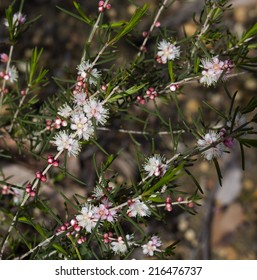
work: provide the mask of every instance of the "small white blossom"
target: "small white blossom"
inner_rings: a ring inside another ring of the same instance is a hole
[[[100,123],[100,124],[104,125],[105,124],[108,117],[108,111],[103,105],[101,102],[94,98],[89,98],[91,99],[87,100],[84,106],[84,111],[87,116],[89,119],[93,118],[96,120],[96,124]]]
[[[180,47],[178,46],[176,46],[176,42],[172,43],[167,41],[168,40],[162,40],[162,41],[158,43],[158,48],[157,57],[161,59],[161,61],[163,64],[167,63],[168,60],[172,60],[172,61],[180,57]]]
[[[100,199],[105,195],[102,188],[98,186],[96,186],[93,191],[93,197],[98,200]]]
[[[201,62],[203,64],[199,65],[204,69],[202,72],[202,76],[200,80],[200,83],[204,83],[203,84],[208,86],[215,85],[221,77],[221,75],[223,80],[227,79],[227,75],[231,70],[234,66],[232,62],[230,60],[222,61],[216,56],[210,59],[202,59]]]
[[[10,82],[11,83],[17,82],[18,78],[18,72],[15,66],[13,65],[9,70],[4,77],[4,79]]]
[[[111,242],[111,250],[114,251],[115,254],[125,254],[127,251],[128,250],[126,245],[122,238],[123,237],[118,237],[118,240],[116,241]]]
[[[143,250],[143,254],[151,256],[153,256],[155,251],[156,251],[160,252],[161,250],[157,248],[159,247],[163,244],[162,243],[159,237],[155,236],[153,236],[149,242],[148,240],[148,243],[141,246]]]
[[[99,206],[94,208],[95,216],[98,219],[102,220],[106,220],[111,223],[114,222],[114,221],[117,216],[117,212],[114,210],[109,210],[107,206],[104,204],[100,204]]]
[[[127,213],[129,216],[130,217],[136,217],[137,215],[141,217],[148,216],[150,216],[151,212],[147,206],[147,205],[143,203],[143,202],[138,199],[136,199],[129,204],[129,209],[128,207]]]
[[[85,204],[85,205],[81,210],[81,214],[80,214],[76,216],[76,220],[78,221],[78,225],[85,229],[86,229],[87,232],[91,233],[92,229],[94,229],[97,223],[98,223],[98,219],[95,216],[95,207],[91,207],[93,206],[90,204]]]
[[[78,74],[78,75],[85,79],[91,86],[91,84],[96,85],[101,75],[99,71],[97,69],[93,68],[92,69],[92,64],[88,61],[83,61],[77,66]]]
[[[64,104],[63,106],[59,108],[58,112],[58,116],[59,115],[65,118],[69,118],[70,117],[72,113],[72,109],[68,104]]]
[[[80,146],[79,142],[70,135],[67,133],[63,131],[61,131],[54,137],[54,141],[51,142],[56,146],[57,146],[57,150],[60,151],[67,150],[70,157],[70,155],[77,156],[80,150]]]
[[[159,155],[155,155],[149,158],[144,166],[144,171],[148,173],[148,176],[163,176],[165,173],[167,169],[167,164],[163,162],[165,160]]]
[[[219,143],[214,146],[202,152],[203,157],[208,160],[212,160],[214,158],[220,158],[222,155],[225,149],[225,147],[223,143]],[[217,133],[213,131],[208,131],[210,132],[205,135],[204,135],[203,139],[199,139],[197,142],[198,146],[200,149],[204,149],[208,147],[210,145],[220,140],[220,135]]]
[[[18,188],[13,187],[12,189],[14,193],[13,196],[13,201],[15,205],[18,205],[22,202],[24,194],[24,189]]]
[[[25,15],[20,12],[17,12],[13,14],[12,22],[12,26],[16,27],[16,28],[20,25],[24,24],[26,20],[26,15]],[[7,19],[4,20],[4,24],[7,28],[9,27],[9,23]]]
[[[71,127],[72,130],[76,130],[76,134],[79,138],[79,139],[83,138],[85,140],[89,140],[89,138],[93,135],[94,131],[92,124],[92,122],[83,114],[74,114],[76,115],[72,116],[71,121],[72,122]]]
[[[245,124],[247,121],[245,117],[246,116],[244,116],[239,112],[238,112],[235,117],[235,119],[233,125],[233,130],[234,130]],[[228,121],[227,124],[228,127],[231,127],[232,123],[232,121]]]
[[[82,106],[86,104],[86,102],[87,96],[85,92],[79,92],[81,93],[76,93],[74,96],[73,101],[76,106]]]

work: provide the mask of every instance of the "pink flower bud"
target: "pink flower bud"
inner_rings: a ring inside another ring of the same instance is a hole
[[[47,176],[46,175],[42,175],[40,179],[42,182],[46,182],[47,180]]]
[[[31,191],[29,194],[30,197],[35,197],[36,193],[35,191]]]
[[[111,5],[112,4],[108,3],[105,8],[108,10],[111,9]]]
[[[9,56],[7,54],[3,53],[1,54],[0,55],[0,61],[3,63],[7,63],[9,59]]]
[[[59,160],[54,160],[52,164],[54,167],[58,167],[59,165]]]
[[[99,7],[102,7],[104,5],[104,1],[99,1],[98,4]]]
[[[155,22],[155,27],[157,27],[157,28],[161,26],[161,23],[158,21]]]
[[[143,31],[142,34],[143,37],[145,37],[149,34],[148,33],[147,31]]]
[[[102,12],[104,12],[104,7],[102,6],[100,7],[98,7],[98,11],[101,13]]]
[[[42,172],[41,171],[37,171],[36,173],[36,177],[37,179],[41,179],[42,175]]]
[[[78,222],[74,219],[73,218],[70,222],[71,226],[75,226],[77,223]]]

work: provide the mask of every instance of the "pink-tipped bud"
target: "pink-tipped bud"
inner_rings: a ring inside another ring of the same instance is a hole
[[[194,203],[190,202],[189,204],[188,202],[188,207],[191,208],[195,207],[194,206]]]
[[[147,37],[148,33],[147,31],[143,31],[142,34],[143,37]]]
[[[49,164],[53,164],[54,160],[54,159],[55,158],[52,157],[48,158],[48,162]]]
[[[77,224],[77,220],[73,219],[70,221],[70,225],[73,226],[75,226]]]
[[[106,239],[107,238],[109,238],[109,234],[107,233],[105,233],[103,237]]]
[[[177,86],[174,84],[173,83],[170,87],[170,89],[173,93],[174,92],[177,90]]]
[[[42,175],[40,179],[42,182],[46,182],[47,180],[47,176],[46,175]]]
[[[172,205],[170,203],[166,203],[165,208],[168,212],[171,212],[172,210]]]
[[[177,200],[177,202],[182,202],[183,200],[183,198],[182,197],[178,197]]]
[[[9,74],[5,74],[3,78],[4,78],[4,80],[8,81],[10,78]]]
[[[71,232],[67,232],[66,235],[67,237],[71,235]]]
[[[68,228],[64,225],[63,225],[60,227],[61,231],[66,231],[67,229]]]
[[[168,196],[166,199],[166,203],[171,203],[171,198]]]
[[[29,194],[30,197],[35,197],[36,193],[35,191],[31,191]]]
[[[66,127],[68,124],[66,120],[62,120],[61,125],[64,127]]]
[[[102,7],[104,5],[104,1],[99,1],[98,4],[99,7]]]
[[[57,117],[55,121],[55,124],[60,125],[62,121],[61,119]]]
[[[111,5],[112,4],[108,3],[105,8],[108,10],[111,9]]]
[[[105,84],[101,86],[101,89],[104,91],[108,90],[107,89],[107,84],[106,86]]]
[[[157,28],[161,26],[161,23],[158,21],[156,21],[154,26],[157,27]]]
[[[0,61],[3,63],[7,63],[9,60],[9,56],[7,54],[3,53],[1,54],[0,55]]]
[[[52,164],[54,167],[58,167],[59,165],[59,160],[54,160]]]
[[[105,7],[101,6],[99,8],[98,6],[98,10],[100,13],[104,12],[104,8]]]
[[[37,171],[36,173],[36,177],[37,179],[41,179],[42,175],[42,172],[41,171]]]
[[[31,187],[26,187],[25,190],[28,194],[29,193],[31,192]]]
[[[21,90],[21,95],[24,96],[26,95],[26,90]]]
[[[74,228],[75,231],[78,232],[82,229],[81,228],[79,225],[75,225]]]

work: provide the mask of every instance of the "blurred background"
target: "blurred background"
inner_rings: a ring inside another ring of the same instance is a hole
[[[180,241],[175,251],[174,259],[257,259],[257,171],[257,149],[246,149],[246,160],[245,173],[241,170],[240,148],[236,145],[231,153],[227,155],[219,161],[223,175],[223,186],[219,187],[215,167],[202,159],[192,171],[199,180],[201,185],[205,192],[201,207],[197,208],[198,214],[193,216],[175,209],[168,217],[165,225],[157,223],[151,228],[145,227],[151,233],[157,232],[167,246],[176,241]],[[76,72],[76,67],[80,61],[83,48],[89,32],[88,27],[57,9],[56,5],[75,12],[72,1],[52,0],[26,0],[23,12],[30,18],[41,15],[40,19],[27,31],[22,39],[15,47],[14,59],[23,58],[30,58],[32,47],[45,48],[41,61],[42,65],[50,70],[48,77],[52,76],[66,78],[67,70]],[[83,150],[79,158],[71,158],[68,162],[68,168],[71,173],[87,183],[88,188],[83,187],[69,178],[64,179],[60,186],[66,195],[71,197],[75,192],[85,196],[94,186],[96,176],[92,162],[92,156],[94,152],[99,163],[104,155],[93,148]],[[123,146],[124,151],[115,162],[115,167],[120,174],[118,178],[119,182],[128,182],[138,177],[138,169],[133,156],[134,145],[127,135],[122,134],[100,133],[101,145],[114,153]],[[12,176],[9,181],[15,184],[21,184],[34,177],[34,171],[43,168],[46,163],[37,161],[29,154],[24,158],[20,158],[16,143],[10,139],[6,142],[0,141],[0,147],[9,150],[13,156],[12,160],[0,159],[0,166],[5,177]],[[182,0],[176,2],[169,8],[165,10],[160,20],[161,24],[175,31],[181,37],[183,33],[183,26],[188,35],[193,34],[196,27],[192,19],[192,12],[199,14],[204,4],[203,0]],[[216,88],[207,88],[201,91],[196,83],[184,88],[187,95],[178,96],[189,122],[197,112],[203,99],[207,99],[214,107],[225,108],[229,105],[222,89]],[[233,33],[240,35],[248,27],[255,23],[257,18],[257,0],[233,0],[233,9],[227,12],[224,24],[230,28]],[[231,93],[238,89],[237,104],[246,104],[249,99],[257,93],[257,77],[250,74],[239,77],[228,82]],[[111,9],[106,14],[110,21],[128,19],[135,10],[135,6],[128,1],[113,0]],[[50,201],[56,211],[61,212],[63,208],[63,201],[53,188],[44,188],[44,194]],[[123,64],[128,54],[132,57],[136,54],[137,50],[124,42],[120,46],[121,50],[118,63]],[[51,81],[43,91],[37,92],[42,101],[56,92],[58,87]],[[148,30],[151,23],[150,17],[139,26],[138,35],[135,39],[135,44],[139,46],[143,40],[142,32]],[[97,9],[98,1],[79,1],[88,13],[94,16]],[[7,39],[3,24],[0,25],[0,52],[7,52],[8,48],[4,44]],[[179,182],[183,190],[188,191],[196,189],[192,181]],[[160,1],[137,1],[139,4],[150,3],[150,10],[154,12]],[[4,18],[4,11],[11,1],[0,0],[0,15]],[[162,142],[169,144],[170,139],[162,137],[158,149],[162,154]],[[205,109],[206,118],[213,119],[213,113]],[[137,142],[144,143],[144,137],[136,137]],[[172,109],[164,106],[163,110],[168,113]],[[21,61],[19,67],[21,72],[24,68]],[[44,219],[39,212],[37,219]],[[134,112],[141,114],[136,107]],[[153,125],[159,125],[153,119]],[[145,154],[151,153],[145,149]],[[149,102],[146,106],[153,106]],[[142,257],[138,254],[135,258]]]

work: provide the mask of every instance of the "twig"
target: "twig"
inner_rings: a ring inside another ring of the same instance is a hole
[[[137,56],[140,56],[143,51],[150,36],[150,35],[152,32],[155,26],[155,25],[159,18],[164,8],[168,1],[169,0],[163,0],[163,1],[157,13],[149,30],[146,37],[145,38],[142,44],[139,49],[139,53],[138,51]]]
[[[145,131],[126,130],[124,129],[113,130],[109,128],[103,127],[98,127],[97,130],[102,131],[116,132],[128,134],[143,135],[152,135],[153,133]],[[159,131],[161,132],[157,132],[154,134],[161,135],[168,135],[171,133],[167,131]],[[185,130],[176,130],[178,131],[173,131],[174,134],[185,133]]]

